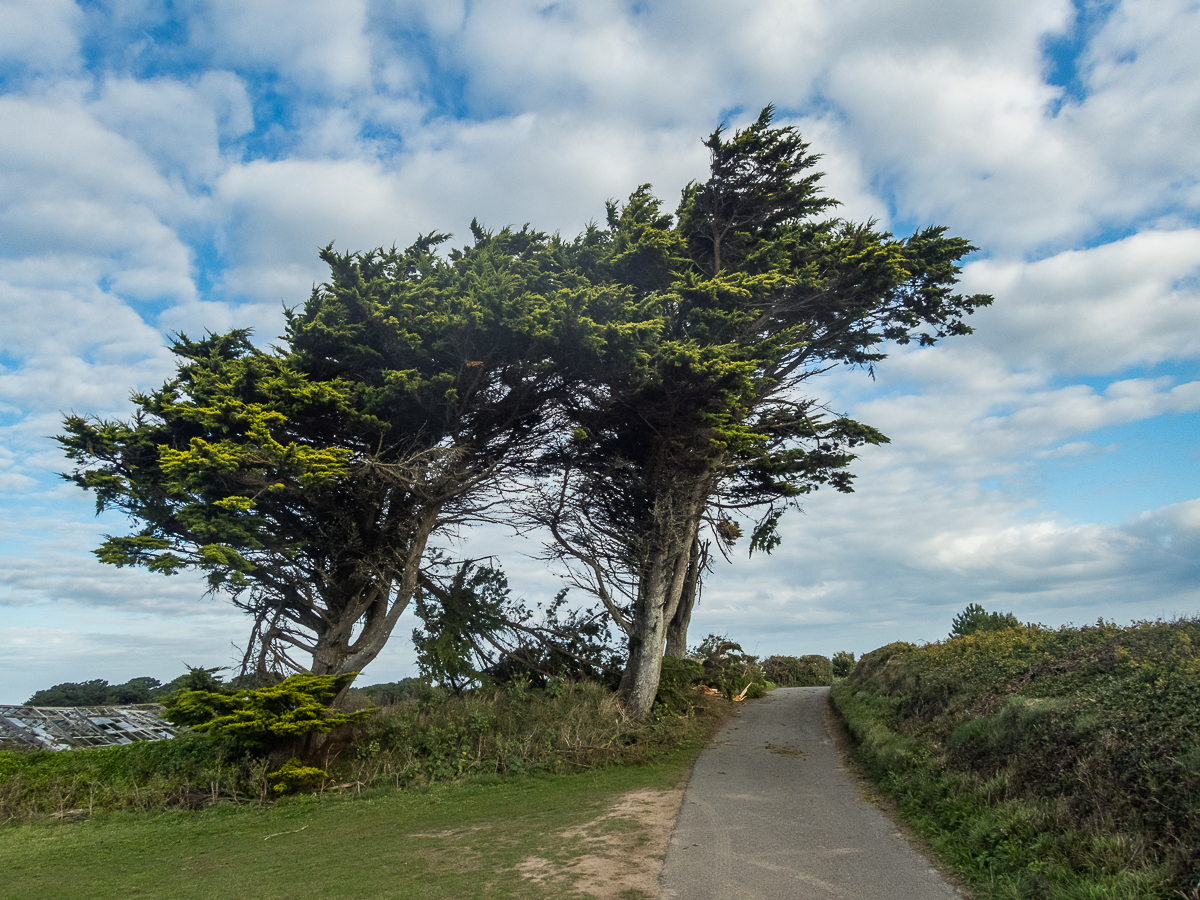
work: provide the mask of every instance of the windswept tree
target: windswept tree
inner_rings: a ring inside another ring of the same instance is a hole
[[[630,323],[631,291],[595,286],[571,270],[575,255],[592,253],[582,241],[570,244],[528,230],[487,233],[473,223],[474,245],[439,257],[440,234],[424,238],[408,249],[355,254],[321,253],[332,274],[301,310],[289,312],[284,347],[270,352],[254,348],[245,331],[173,343],[179,371],[162,389],[133,396],[138,411],[129,421],[99,421],[72,414],[59,440],[77,467],[66,477],[96,494],[98,510],[120,509],[137,524],[133,534],[108,537],[96,552],[105,563],[142,566],[166,574],[194,568],[253,617],[245,669],[339,674],[362,669],[379,653],[417,590],[432,536],[489,516],[499,487],[532,459],[552,426],[545,410],[576,379],[576,368],[590,366],[607,353],[633,353],[648,329]]]
[[[754,124],[728,138],[720,128],[706,140],[712,162],[709,180],[688,185],[673,218],[643,185],[623,206],[609,205],[607,230],[597,242],[604,250],[591,272],[594,281],[630,289],[657,317],[660,335],[651,350],[627,368],[608,367],[569,396],[563,414],[571,422],[550,457],[554,473],[529,513],[551,532],[550,555],[566,565],[575,583],[600,598],[630,643],[621,691],[634,714],[648,713],[655,696],[669,627],[676,622],[675,645],[681,647],[704,562],[701,551],[707,539],[726,549],[743,537],[742,521],[749,522],[749,549],[770,552],[780,541],[778,525],[782,511],[821,485],[849,492],[855,448],[888,440],[869,425],[830,414],[822,400],[804,390],[812,377],[840,365],[871,367],[885,358],[885,342],[931,344],[943,336],[969,333],[963,318],[991,298],[953,293],[960,259],[975,248],[933,226],[904,239],[830,215],[836,203],[819,192],[815,157],[792,127],[774,127],[769,106]]]
[[[360,669],[375,657],[422,584],[447,623],[475,613],[428,571],[430,541],[440,531],[509,514],[517,478],[540,487],[520,511],[550,531],[550,554],[565,563],[575,583],[595,595],[628,640],[621,690],[632,713],[643,716],[653,704],[668,632],[681,649],[709,547],[733,548],[748,522],[751,550],[773,550],[783,509],[822,484],[849,491],[855,448],[887,439],[872,427],[833,414],[804,388],[814,375],[840,365],[871,367],[884,358],[885,342],[931,344],[943,336],[970,332],[962,319],[990,298],[953,293],[960,259],[974,248],[934,227],[903,239],[831,216],[836,202],[820,195],[814,157],[794,129],[773,127],[771,108],[729,140],[720,128],[709,137],[711,177],[687,187],[673,217],[645,186],[571,242],[529,230],[488,233],[473,223],[474,245],[439,256],[443,235],[425,236],[404,252],[322,253],[332,275],[289,320],[281,349],[256,350],[245,332],[175,341],[178,375],[157,391],[137,396],[133,419],[113,422],[70,416],[60,440],[77,467],[66,477],[96,493],[98,508],[124,511],[140,526],[130,535],[109,537],[97,551],[102,561],[168,573],[194,567],[254,617],[245,666],[339,674]],[[429,647],[453,658],[491,651],[429,637]],[[592,650],[559,642],[583,666]],[[480,619],[494,638],[501,633],[487,615]]]

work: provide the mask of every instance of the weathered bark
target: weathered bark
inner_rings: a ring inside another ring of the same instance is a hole
[[[635,718],[645,717],[652,709],[661,672],[661,663],[669,615],[666,610],[668,586],[664,583],[662,564],[653,567],[646,580],[653,584],[639,596],[632,618],[627,661],[620,685],[620,693],[627,709]]]
[[[340,674],[361,671],[379,654],[390,637],[399,618],[407,608],[418,587],[422,563],[429,538],[435,526],[438,509],[427,509],[413,529],[397,583],[383,579],[369,586],[374,595],[361,604],[347,604],[338,620],[319,632],[312,653],[314,674]],[[351,641],[354,627],[360,620],[364,624],[359,634]]]
[[[434,529],[439,510],[432,509],[427,511],[414,530],[398,589],[389,606],[368,617],[365,627],[355,642],[348,647],[349,655],[343,660],[339,673],[360,671],[376,657],[388,640],[399,618],[408,606],[419,585],[422,565],[429,538]]]
[[[665,656],[683,660],[687,655],[687,635],[693,609],[697,600],[701,574],[704,563],[701,550],[699,533],[693,538],[687,574],[678,604],[668,626]]]
[[[692,546],[697,535],[703,500],[707,495],[703,478],[688,486],[684,501],[677,505],[670,502],[656,524],[659,549],[643,565],[629,633],[629,652],[627,665],[621,681],[620,692],[627,711],[636,718],[644,718],[651,712],[659,684],[668,628],[679,604],[690,568]]]

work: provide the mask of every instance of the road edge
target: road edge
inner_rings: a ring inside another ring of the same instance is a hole
[[[976,894],[958,871],[942,859],[930,843],[913,828],[896,802],[882,792],[855,755],[853,738],[844,720],[833,704],[831,694],[827,692],[822,714],[823,725],[838,751],[842,767],[853,782],[859,798],[881,812],[897,829],[906,842],[929,863],[964,900],[976,900]]]

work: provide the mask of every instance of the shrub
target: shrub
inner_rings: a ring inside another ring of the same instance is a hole
[[[376,705],[383,706],[400,703],[410,699],[417,699],[427,687],[428,683],[419,678],[413,677],[406,677],[397,682],[375,684],[358,689]]]
[[[688,714],[693,709],[694,688],[706,681],[706,672],[700,661],[693,659],[680,659],[666,656],[663,660],[655,706],[675,715]]]
[[[272,787],[272,791],[279,794],[296,792],[306,787],[313,787],[322,780],[328,777],[328,773],[324,770],[315,767],[303,765],[297,758],[293,757],[281,766],[278,770],[268,773],[266,777],[276,782]]]
[[[669,709],[663,703],[656,720],[637,722],[625,717],[613,691],[601,683],[564,681],[553,692],[530,687],[514,690],[514,684],[447,698],[428,706],[412,701],[374,711],[370,717],[354,725],[353,771],[348,776],[364,784],[403,785],[413,781],[444,780],[471,774],[518,774],[541,770],[565,772],[600,766],[646,762],[674,748],[692,729],[693,702],[683,702]],[[668,685],[680,686],[694,670],[685,664],[678,667],[679,678],[668,677]]]
[[[710,634],[688,655],[691,659],[700,662],[703,669],[703,677],[696,683],[710,686],[721,692],[728,700],[739,696],[748,699],[756,699],[765,695],[767,677],[759,666],[756,657],[745,654],[740,644],[729,640],[727,636]]]
[[[832,669],[835,677],[842,678],[849,676],[853,670],[855,665],[855,657],[852,652],[842,651],[836,651],[832,658]]]
[[[61,683],[47,689],[35,692],[25,703],[29,706],[54,707],[86,707],[152,703],[163,695],[160,682],[154,678],[145,676],[131,679],[124,684],[110,685],[106,680],[98,679],[77,683]]]
[[[205,734],[184,733],[172,739],[54,752],[35,750],[0,753],[0,819],[72,808],[155,811],[174,806],[195,807],[227,799],[262,796],[261,763],[236,749],[232,744]]]
[[[788,687],[827,686],[832,683],[833,669],[829,658],[817,655],[806,655],[801,657],[779,656],[772,656],[762,662],[762,672],[767,679],[779,686]]]
[[[261,803],[293,790],[329,790],[324,773],[340,788],[398,787],[475,775],[491,777],[544,771],[575,772],[604,766],[650,762],[675,749],[698,732],[697,717],[722,702],[695,695],[685,711],[661,710],[656,720],[635,721],[625,717],[614,692],[601,683],[552,680],[547,690],[524,683],[456,696],[441,695],[370,709],[330,735],[311,761],[300,755],[284,763],[278,747],[273,764],[245,740],[192,731],[169,740],[66,751],[0,751],[0,821],[72,808],[156,811],[174,807],[194,808],[228,801]]]
[[[953,619],[950,637],[966,636],[981,631],[997,631],[1016,626],[1021,624],[1011,612],[1007,613],[989,612],[979,604],[973,603],[968,605],[964,611]]]
[[[363,717],[367,711],[343,713],[329,708],[329,704],[353,680],[357,672],[341,675],[294,675],[271,687],[227,693],[215,690],[183,690],[168,698],[165,704],[164,718],[174,724],[190,726],[191,730],[233,739],[244,746],[261,750],[268,749],[312,733],[325,733]]]
[[[804,655],[800,657],[800,662],[807,667],[812,674],[814,685],[825,686],[831,685],[833,680],[833,671],[831,661],[827,656],[815,655]]]

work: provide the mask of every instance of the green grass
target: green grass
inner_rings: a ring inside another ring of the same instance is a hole
[[[0,898],[18,900],[100,900],[136,897],[208,900],[215,897],[254,896],[255,900],[337,898],[579,898],[568,876],[539,881],[525,878],[516,866],[531,856],[562,864],[579,856],[584,838],[569,831],[595,819],[617,794],[639,788],[669,788],[677,785],[702,743],[694,741],[654,765],[610,768],[585,773],[507,778],[489,777],[407,791],[377,789],[352,799],[298,797],[276,806],[226,804],[197,812],[174,811],[152,815],[123,812],[100,813],[77,823],[43,820],[36,824],[0,829]],[[637,827],[629,820],[606,821],[606,829],[620,831]]]
[[[986,898],[1068,900],[1196,897],[1200,881],[1200,622],[1181,621],[1050,629],[1024,626],[969,635],[929,645],[893,644],[864,656],[850,677],[832,687],[833,702],[851,730],[861,762],[922,835]]]

